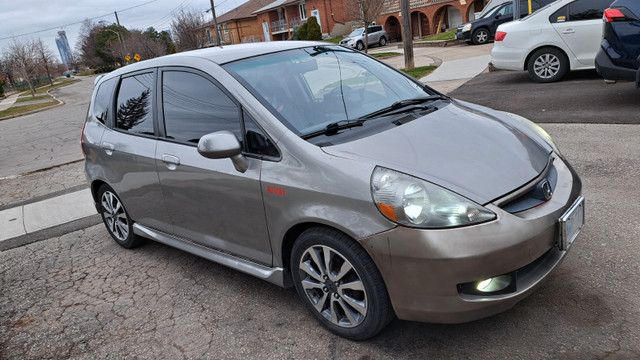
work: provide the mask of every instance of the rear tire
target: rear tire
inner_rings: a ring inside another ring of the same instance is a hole
[[[568,70],[569,66],[568,60],[565,54],[560,50],[553,48],[542,48],[533,53],[528,62],[527,67],[530,77],[535,81],[541,83],[548,83],[558,81],[564,77]]]
[[[112,188],[104,183],[99,189],[98,194],[98,198],[100,209],[100,213],[104,223],[109,233],[116,243],[123,247],[128,249],[138,247],[144,243],[144,239],[134,234],[133,227],[133,222],[121,201]]]
[[[334,229],[323,227],[314,227],[303,232],[294,243],[291,256],[291,270],[297,292],[308,309],[322,325],[337,335],[353,340],[362,340],[370,338],[379,333],[395,317],[383,279],[373,261],[363,248],[348,236]]]
[[[385,46],[387,43],[387,41],[385,37],[384,36],[380,38],[379,41],[379,45],[381,46]]]

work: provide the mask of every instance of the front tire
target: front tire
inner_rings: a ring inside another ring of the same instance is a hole
[[[364,50],[364,46],[363,42],[359,41],[356,44],[356,49],[360,51]]]
[[[483,28],[482,28],[473,32],[472,36],[472,40],[475,45],[480,45],[485,44],[489,41],[490,35],[488,30]]]
[[[143,244],[144,239],[134,234],[133,227],[133,222],[121,201],[112,188],[105,184],[99,188],[98,196],[100,208],[100,213],[103,221],[109,233],[116,243],[125,248],[134,248]]]
[[[530,77],[536,82],[547,83],[559,81],[566,73],[569,67],[568,60],[565,54],[560,50],[553,48],[542,48],[533,53],[528,62],[527,66]]]
[[[336,230],[323,227],[315,227],[307,230],[300,235],[293,246],[291,258],[291,269],[296,289],[300,297],[308,309],[322,325],[337,335],[354,340],[363,340],[375,336],[393,319],[394,315],[384,282],[375,264],[363,248],[348,236]]]

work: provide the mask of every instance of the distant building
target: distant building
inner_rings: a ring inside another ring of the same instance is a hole
[[[70,69],[74,66],[72,66],[73,61],[72,52],[67,39],[66,32],[62,30],[63,31],[58,31],[58,36],[55,40],[59,51],[62,62]]]

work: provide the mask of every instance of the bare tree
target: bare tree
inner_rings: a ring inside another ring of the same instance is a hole
[[[28,85],[32,96],[35,96],[35,92],[33,82],[37,74],[38,66],[38,55],[34,41],[30,41],[23,43],[14,38],[12,43],[9,45],[8,58],[11,59],[11,70],[14,74],[14,78],[22,78]]]
[[[365,32],[364,47],[365,45],[365,52],[368,52],[368,27],[374,23],[377,16],[382,12],[384,0],[355,0],[345,2],[345,11],[347,18],[355,19],[364,24]]]
[[[103,26],[88,19],[86,19],[82,24],[79,31],[78,40],[76,44],[76,49],[78,60],[89,67],[95,68],[105,65],[102,59],[97,54],[97,45],[96,38]]]
[[[205,22],[202,13],[194,10],[190,11],[186,11],[182,10],[172,21],[171,26],[172,33],[175,41],[177,50],[182,51],[194,49],[201,47],[204,43],[203,26]]]
[[[52,86],[53,83],[50,71],[50,66],[53,62],[53,54],[49,48],[43,43],[42,39],[38,38],[38,40],[34,42],[34,46],[39,58],[38,60],[41,61],[41,65],[43,65],[50,83]]]
[[[129,35],[125,40],[125,47],[133,53],[140,55],[142,59],[149,59],[165,55],[167,54],[164,44],[160,42],[159,38],[156,40],[151,37],[148,32],[143,32],[139,30],[131,30]],[[120,45],[115,43],[110,45],[112,48]]]

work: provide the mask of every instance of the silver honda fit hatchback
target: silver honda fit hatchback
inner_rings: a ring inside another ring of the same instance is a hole
[[[542,128],[517,115],[497,111],[444,96],[367,55],[340,46],[309,42],[275,42],[214,48],[182,53],[128,65],[97,80],[82,137],[86,173],[97,209],[114,241],[126,248],[138,247],[145,238],[164,243],[285,287],[294,286],[311,313],[328,329],[349,339],[366,339],[379,333],[392,318],[439,323],[457,323],[482,318],[508,309],[533,291],[564,258],[585,221],[580,179]]]

